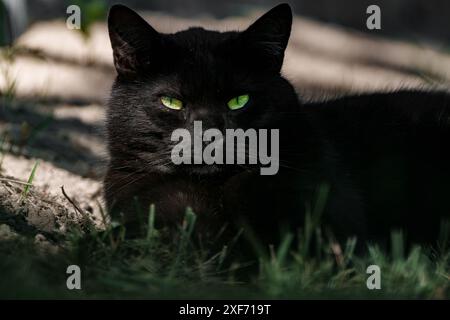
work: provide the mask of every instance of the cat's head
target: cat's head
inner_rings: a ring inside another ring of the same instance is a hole
[[[177,170],[190,170],[195,173],[208,173],[220,170],[217,166],[197,166],[189,168],[180,168],[171,163],[170,153],[175,143],[170,138],[174,129],[183,128],[192,131],[194,121],[202,121],[203,129],[216,128],[225,133],[225,129],[278,128],[287,111],[297,106],[297,97],[293,88],[280,74],[286,48],[291,31],[292,15],[289,5],[281,4],[266,13],[242,32],[220,32],[205,30],[201,28],[192,28],[172,34],[159,33],[136,13],[127,7],[120,5],[113,6],[110,11],[108,21],[109,34],[114,54],[114,63],[118,76],[112,90],[108,114],[109,147],[112,159],[118,158],[129,166],[164,172],[173,172]]]

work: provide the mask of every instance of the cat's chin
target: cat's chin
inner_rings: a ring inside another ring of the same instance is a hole
[[[204,176],[211,175],[220,175],[224,173],[230,171],[223,165],[218,165],[214,164],[210,165],[203,164],[199,165],[179,165],[175,166],[175,168],[172,167],[171,174],[194,175]],[[165,172],[168,173],[170,172]]]
[[[213,165],[189,165],[191,166],[185,168],[186,171],[193,174],[200,175],[211,175],[220,173],[224,171],[224,167],[219,165],[211,164]]]
[[[208,165],[202,164],[204,165],[188,165],[166,166],[156,166],[152,168],[151,172],[157,172],[161,174],[166,174],[199,175],[215,175],[223,173],[227,171],[223,165],[218,165],[214,164],[212,165]]]

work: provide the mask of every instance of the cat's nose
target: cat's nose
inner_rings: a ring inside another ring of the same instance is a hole
[[[194,121],[201,121],[203,129],[214,128],[221,129],[224,125],[224,119],[223,115],[220,111],[214,110],[207,108],[197,108],[199,109],[192,110],[189,115],[189,122],[194,124]]]

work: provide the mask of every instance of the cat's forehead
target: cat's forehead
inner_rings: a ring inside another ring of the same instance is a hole
[[[226,90],[238,83],[242,73],[246,73],[245,68],[237,68],[236,59],[232,59],[226,52],[233,44],[239,32],[221,32],[206,30],[202,28],[192,28],[173,34],[164,35],[168,41],[162,49],[164,49],[161,62],[156,64],[164,74],[163,81],[167,81],[171,86],[175,85],[184,97],[189,96],[205,96],[205,92],[217,93],[217,90]]]
[[[236,59],[231,59],[228,53],[229,49],[235,47],[233,44],[239,32],[221,32],[208,30],[198,27],[181,31],[174,34],[166,35],[168,40],[167,45],[164,49],[164,55],[163,64],[165,64],[168,70],[174,71],[178,76],[188,78],[193,76],[197,76],[201,73],[209,83],[212,79],[216,79],[219,73],[224,77],[227,73],[233,69],[233,61]]]
[[[172,34],[168,35],[175,45],[189,49],[200,49],[204,50],[213,49],[226,43],[231,41],[237,37],[238,32],[232,31],[225,32],[221,32],[210,30],[205,29],[201,27],[191,27],[191,28]]]

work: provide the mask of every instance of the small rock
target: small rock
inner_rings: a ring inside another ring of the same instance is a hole
[[[11,240],[20,237],[17,233],[10,228],[7,224],[1,224],[0,227],[0,240]]]
[[[42,234],[36,234],[35,237],[35,243],[42,242],[46,241],[47,240],[45,236]]]

